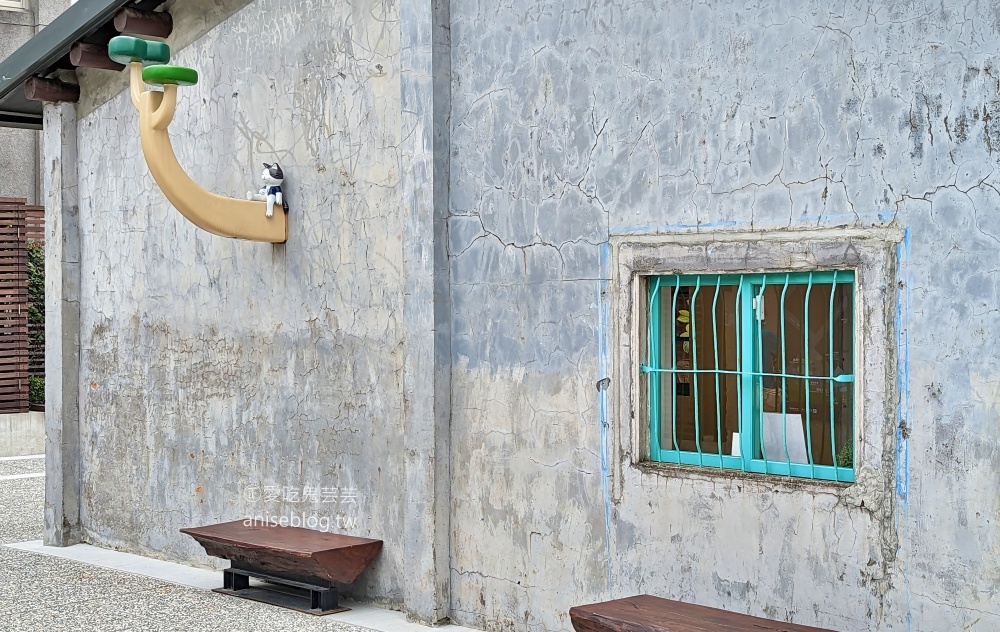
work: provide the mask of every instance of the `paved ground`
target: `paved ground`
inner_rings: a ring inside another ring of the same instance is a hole
[[[24,632],[39,630],[54,632],[65,630],[110,631],[131,630],[174,630],[188,632],[229,630],[367,632],[367,628],[337,622],[329,617],[319,618],[198,589],[55,557],[8,548],[2,544],[42,539],[44,478],[8,478],[43,472],[43,459],[24,461],[0,461],[0,630]]]
[[[6,460],[0,460],[0,478],[11,476],[17,476],[34,474],[39,475],[44,473],[38,469],[43,466],[41,458],[28,458],[19,457]]]
[[[30,540],[41,539],[44,498],[44,477],[10,479],[6,477],[44,473],[44,459],[34,459],[0,461],[0,544]],[[6,564],[0,564],[0,595],[5,595],[6,584],[5,579]],[[0,598],[0,611],[4,608],[6,601]],[[0,548],[0,555],[6,549]]]

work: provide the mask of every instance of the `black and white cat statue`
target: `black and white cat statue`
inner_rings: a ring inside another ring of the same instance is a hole
[[[263,163],[264,169],[262,173],[262,180],[264,184],[256,194],[250,191],[246,193],[247,200],[267,201],[266,217],[273,216],[274,205],[279,204],[287,215],[289,206],[283,197],[281,186],[284,178],[282,169],[278,163],[271,165]]]

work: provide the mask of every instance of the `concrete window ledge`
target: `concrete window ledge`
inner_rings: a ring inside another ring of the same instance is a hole
[[[896,410],[895,330],[892,325],[896,307],[897,247],[904,235],[898,227],[864,229],[779,230],[764,232],[718,232],[671,234],[623,234],[612,236],[613,285],[612,308],[616,339],[612,359],[619,389],[613,389],[616,453],[625,455],[614,471],[616,496],[622,493],[623,476],[629,468],[647,478],[681,478],[713,484],[719,477],[747,482],[750,489],[779,483],[797,489],[844,495],[849,487],[856,487],[844,500],[861,504],[871,492],[880,497],[892,483]],[[849,267],[855,271],[857,387],[855,403],[856,484],[852,486],[784,480],[776,476],[756,477],[730,471],[685,468],[648,463],[649,444],[645,389],[638,368],[645,349],[644,294],[643,277],[660,274],[712,274],[818,270]]]

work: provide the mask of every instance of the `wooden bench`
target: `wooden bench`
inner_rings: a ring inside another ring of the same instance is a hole
[[[231,522],[180,530],[198,541],[209,555],[231,560],[231,568],[223,570],[223,587],[214,591],[293,609],[311,614],[322,615],[348,610],[339,606],[339,595],[335,583],[350,584],[370,565],[382,548],[383,541],[323,532],[298,527],[272,526],[239,520]],[[262,580],[267,584],[250,586],[250,578]]]
[[[571,623],[577,632],[816,632],[833,632],[818,628],[779,622],[704,606],[669,600],[649,595],[641,595],[633,597],[575,607],[570,610]]]

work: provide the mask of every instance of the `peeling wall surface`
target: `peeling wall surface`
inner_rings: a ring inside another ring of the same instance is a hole
[[[204,188],[238,198],[259,187],[263,162],[279,162],[288,176],[285,192],[291,208],[288,244],[277,246],[227,240],[199,231],[169,205],[147,171],[138,140],[138,116],[125,92],[78,122],[81,261],[80,396],[82,481],[80,519],[86,541],[186,561],[207,562],[201,547],[177,529],[246,517],[325,517],[357,535],[381,535],[403,525],[404,506],[398,494],[405,487],[398,455],[404,451],[401,371],[403,356],[402,224],[400,183],[400,85],[394,69],[399,56],[398,18],[392,3],[305,1],[289,12],[278,0],[259,0],[176,54],[171,62],[198,69],[201,82],[183,90],[171,130],[178,159]],[[391,603],[402,603],[406,575],[401,548],[388,546],[357,591]]]
[[[432,619],[506,631],[566,630],[570,606],[641,592],[840,631],[1000,630],[1000,443],[996,437],[999,309],[994,257],[1000,240],[1000,12],[994,2],[955,2],[605,3],[569,2],[448,3],[425,0],[279,3],[255,0],[174,55],[202,73],[199,85],[183,89],[171,132],[178,159],[202,186],[237,198],[257,184],[262,161],[281,163],[291,208],[288,245],[247,244],[200,233],[169,206],[145,169],[132,104],[102,79],[76,125],[79,190],[79,531],[87,542],[193,563],[209,561],[178,528],[256,515],[341,517],[342,531],[385,539],[386,548],[354,593]],[[864,399],[873,403],[856,422],[861,443],[856,483],[850,486],[643,465],[641,404],[629,382],[629,284],[619,277],[630,241],[689,238],[675,265],[731,268],[741,255],[712,246],[721,234],[729,241],[764,239],[752,259],[784,270],[807,261],[877,261],[858,279],[867,298]],[[826,239],[822,258],[780,236],[791,232]],[[338,499],[302,496],[313,485],[337,490]],[[212,4],[178,0],[171,11]]]
[[[452,4],[453,81],[450,246],[454,310],[453,461],[464,465],[453,477],[453,602],[456,619],[495,629],[565,630],[570,605],[643,592],[839,630],[999,630],[1000,448],[997,438],[997,278],[992,270],[1000,240],[1000,9],[991,2],[515,2]],[[609,296],[613,258],[608,236],[629,232],[757,231],[897,225],[907,232],[898,250],[898,349],[898,391],[898,454],[865,464],[895,486],[807,487],[721,475],[685,475],[638,467],[614,438],[638,421],[621,418],[594,385],[611,375],[610,401],[620,388]],[[615,452],[602,464],[602,445]]]

